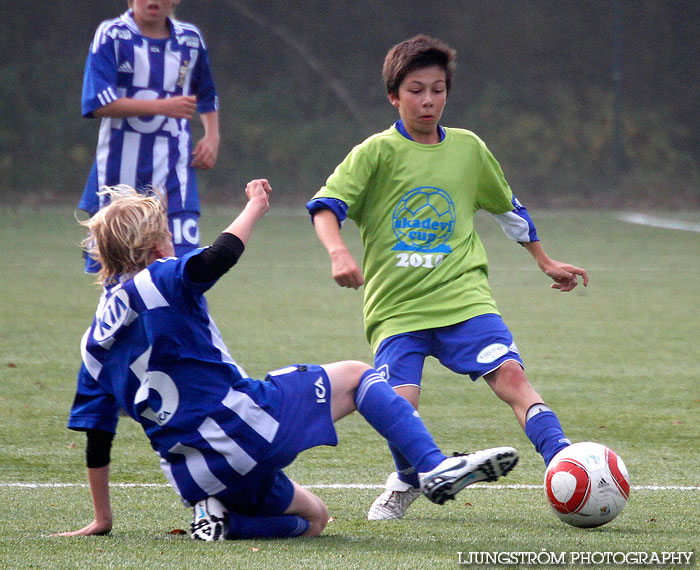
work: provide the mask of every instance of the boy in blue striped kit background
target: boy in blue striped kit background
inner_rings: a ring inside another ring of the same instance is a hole
[[[103,187],[126,184],[140,190],[157,188],[168,193],[170,230],[173,234],[176,254],[181,255],[199,246],[200,207],[195,169],[211,169],[217,160],[220,138],[219,131],[218,100],[203,36],[197,27],[173,18],[173,10],[180,0],[130,0],[129,9],[119,17],[102,22],[97,29],[87,57],[84,75],[81,110],[84,117],[101,119],[95,159],[78,207],[92,215],[105,203],[98,193]],[[190,121],[197,112],[205,129],[203,136],[192,149]],[[94,261],[87,257],[86,272],[97,272]]]

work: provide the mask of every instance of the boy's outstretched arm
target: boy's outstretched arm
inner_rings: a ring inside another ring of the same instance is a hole
[[[109,494],[109,465],[97,468],[87,468],[88,478],[94,509],[94,520],[86,526],[78,530],[65,532],[53,536],[81,536],[104,535],[109,533],[112,528],[112,513]]]
[[[523,245],[533,257],[542,271],[554,280],[552,288],[565,292],[573,290],[578,284],[577,276],[583,277],[584,286],[588,285],[588,277],[585,270],[571,265],[559,262],[548,257],[541,246],[534,223],[527,210],[517,198],[513,195],[512,200],[513,209],[505,214],[491,214],[498,221],[507,237]]]
[[[540,269],[555,282],[550,287],[557,289],[561,292],[567,292],[573,290],[578,284],[577,275],[582,277],[584,286],[588,286],[588,277],[585,270],[572,265],[560,262],[549,258],[543,249],[539,241],[523,242],[522,244],[528,251],[536,261]]]
[[[187,278],[193,282],[206,283],[217,281],[221,277],[239,260],[252,233],[253,228],[258,220],[262,218],[269,209],[269,196],[271,189],[269,182],[264,179],[250,181],[245,189],[249,200],[244,209],[236,218],[219,236],[210,247],[206,248],[200,253],[189,258],[186,266]]]
[[[113,522],[109,491],[109,473],[110,455],[114,433],[96,429],[86,429],[86,459],[88,480],[92,498],[94,511],[94,520],[86,526],[78,530],[61,533],[54,536],[80,536],[103,535],[107,534],[111,531]]]
[[[356,289],[364,284],[364,278],[360,268],[349,251],[341,235],[337,217],[331,210],[323,209],[315,213],[313,219],[316,234],[331,258],[333,279],[341,286]]]
[[[268,211],[270,207],[269,200],[269,196],[272,190],[268,180],[264,179],[257,179],[249,182],[246,187],[245,191],[248,201],[243,210],[237,217],[223,232],[235,235],[245,244],[249,241],[254,226]]]

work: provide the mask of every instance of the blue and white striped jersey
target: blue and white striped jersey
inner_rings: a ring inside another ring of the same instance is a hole
[[[81,340],[82,365],[78,375],[77,391],[67,426],[73,430],[100,429],[115,433],[120,408],[141,424],[161,460],[161,466],[168,480],[186,502],[193,502],[222,491],[247,474],[268,457],[280,424],[275,412],[281,396],[264,381],[250,379],[231,357],[208,311],[204,293],[213,283],[200,284],[188,281],[184,273],[185,264],[199,249],[182,257],[158,260],[130,279],[104,290],[91,325]]]
[[[82,115],[90,118],[95,110],[119,98],[152,99],[183,95],[196,95],[198,113],[218,111],[218,101],[209,63],[208,54],[202,35],[195,25],[171,19],[171,34],[169,38],[155,39],[142,36],[130,10],[118,17],[104,22],[97,29],[87,57],[84,75],[82,99]],[[96,155],[79,207],[92,214],[101,207],[96,192],[105,185],[127,184],[135,188],[158,187],[167,191],[170,214],[184,211],[199,212],[199,201],[194,171],[189,165],[191,161],[191,132],[188,120],[170,118],[160,115],[144,117],[103,118],[100,127]]]

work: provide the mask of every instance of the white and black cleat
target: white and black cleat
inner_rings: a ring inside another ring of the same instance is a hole
[[[225,507],[219,500],[214,497],[209,497],[196,503],[193,508],[194,518],[191,524],[191,538],[195,540],[212,541],[226,540],[226,531],[227,511]]]
[[[411,504],[421,495],[421,490],[401,481],[395,471],[388,477],[385,489],[374,501],[370,508],[367,516],[368,520],[386,520],[402,518]]]
[[[517,450],[511,447],[498,447],[467,454],[457,454],[444,460],[430,472],[420,474],[419,478],[422,492],[429,500],[437,504],[443,504],[448,500],[454,499],[455,495],[464,488],[472,484],[483,481],[490,482],[495,481],[500,477],[507,475],[515,466],[519,459]]]

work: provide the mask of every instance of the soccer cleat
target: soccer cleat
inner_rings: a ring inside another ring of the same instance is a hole
[[[494,481],[510,472],[517,463],[519,458],[516,450],[510,447],[498,447],[467,454],[457,454],[444,460],[430,472],[419,474],[421,489],[428,499],[437,504],[442,504],[449,500],[454,499],[454,495],[467,486],[480,481]]]
[[[367,516],[368,520],[385,520],[402,518],[405,514],[408,508],[415,500],[421,494],[421,490],[401,481],[398,477],[398,473],[394,472],[388,478],[386,484],[386,490],[377,497],[371,506]]]
[[[191,538],[195,540],[214,541],[225,540],[227,528],[226,527],[227,511],[225,507],[219,500],[214,497],[209,497],[196,503],[193,508],[194,514],[194,518],[191,524]]]

